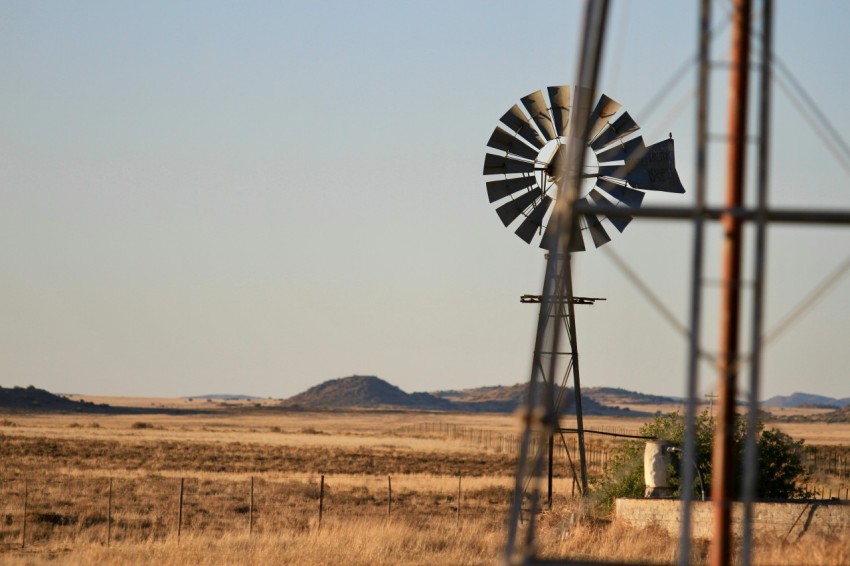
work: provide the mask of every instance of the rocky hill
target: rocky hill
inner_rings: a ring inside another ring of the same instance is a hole
[[[519,407],[526,399],[527,384],[521,383],[509,386],[488,386],[469,389],[432,392],[434,396],[450,400],[460,406],[469,407],[479,407],[479,410],[495,412],[510,412]],[[623,415],[638,416],[643,413],[619,407],[620,404],[660,404],[681,402],[677,399],[632,392],[623,389],[603,388],[583,388],[582,408],[585,415]],[[572,389],[567,389],[567,407],[573,407]],[[568,409],[567,413],[573,413],[573,409]]]
[[[451,402],[426,393],[406,393],[399,388],[375,376],[354,376],[347,377],[326,381],[290,398],[283,401],[282,406],[308,408],[342,408],[346,407],[369,408],[401,408],[427,410],[449,410],[453,408]]]
[[[641,393],[620,388],[606,387],[588,387],[581,389],[584,395],[602,404],[615,406],[622,404],[652,405],[669,404],[679,404],[684,402],[683,398]]]
[[[827,407],[841,408],[850,405],[850,398],[836,398],[820,395],[800,392],[796,392],[788,396],[774,396],[762,402],[763,406],[772,407]]]
[[[104,413],[110,412],[114,409],[108,405],[100,405],[84,401],[73,401],[62,396],[31,386],[25,388],[16,386],[9,388],[0,387],[0,408],[6,411],[38,411]]]
[[[525,402],[527,385],[495,386],[468,389],[409,394],[394,386],[374,376],[352,376],[326,382],[288,399],[283,403],[287,406],[299,406],[305,408],[332,407],[358,407],[365,408],[398,407],[427,410],[510,413],[518,409]],[[583,412],[589,415],[624,415],[639,416],[641,413],[617,407],[603,405],[586,396],[583,399]],[[568,400],[566,406],[573,408],[572,389],[565,391]],[[575,412],[571,408],[567,413]]]

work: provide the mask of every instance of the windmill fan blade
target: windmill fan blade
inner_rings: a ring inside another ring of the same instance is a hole
[[[494,131],[487,143],[489,147],[500,150],[523,157],[532,161],[537,159],[538,154],[538,150],[532,148],[527,145],[514,136],[502,129],[497,127]]]
[[[603,94],[600,98],[590,116],[588,122],[590,128],[589,131],[588,139],[592,139],[596,137],[602,129],[606,126],[621,107],[621,104]]]
[[[542,139],[536,129],[530,123],[518,105],[514,104],[499,120],[506,125],[533,146],[541,150],[546,141]]]
[[[547,195],[543,197],[541,201],[524,220],[517,229],[515,233],[527,243],[531,243],[532,239],[539,228],[542,227],[542,223],[546,213],[554,200]]]
[[[542,238],[538,247],[554,252],[558,244],[557,235],[557,229],[556,222],[553,215],[546,227]],[[580,252],[585,251],[585,247],[581,230],[576,226],[573,231],[568,248],[567,252]]]
[[[589,145],[596,151],[601,149],[637,130],[638,126],[627,112],[618,118],[598,135]]]
[[[604,214],[605,216],[620,233],[622,233],[628,224],[633,220],[633,216],[625,216]],[[609,202],[597,188],[593,188],[588,195],[595,204],[612,206],[614,204]]]
[[[586,250],[583,237],[583,233],[580,229],[576,229],[570,241],[568,248],[568,252],[572,253],[581,252]]]
[[[513,159],[509,157],[490,154],[485,154],[485,161],[483,171],[483,175],[524,173],[535,173],[534,163]]]
[[[551,140],[557,137],[549,115],[545,100],[541,91],[538,90],[522,98],[521,101],[527,110],[532,119],[546,139]]]
[[[555,251],[555,247],[557,246],[557,223],[554,213],[550,218],[539,244],[539,247],[550,251]]]
[[[596,216],[591,215],[586,217],[589,231],[590,231],[591,237],[594,244],[597,248],[609,242],[610,238],[599,220]]]
[[[575,86],[573,109],[577,116],[588,112],[588,125],[593,124],[594,117],[590,114],[591,110],[590,109],[593,102],[594,94],[591,89],[585,87]],[[581,132],[574,132],[570,135],[577,135]]]
[[[542,191],[539,187],[535,187],[532,191],[527,192],[505,204],[497,208],[496,211],[505,226],[510,224],[530,206],[534,203],[534,201],[542,195]]]
[[[551,109],[556,132],[560,136],[567,136],[568,132],[570,111],[570,86],[550,86],[547,89],[551,105]]]
[[[642,203],[644,196],[644,192],[613,183],[604,179],[598,179],[595,187],[604,192],[617,201],[621,202],[630,208],[639,209]]]
[[[642,137],[639,136],[620,144],[613,146],[609,149],[596,153],[597,161],[601,163],[620,161],[625,161],[629,159],[639,158],[643,155],[646,149]]]
[[[531,176],[524,176],[515,178],[493,181],[486,183],[489,202],[493,203],[521,190],[530,187],[536,183],[535,177]]]

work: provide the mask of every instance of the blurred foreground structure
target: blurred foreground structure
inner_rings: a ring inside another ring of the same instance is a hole
[[[581,200],[581,175],[588,143],[590,104],[582,100],[582,93],[597,93],[599,68],[605,42],[608,2],[587,0],[584,12],[577,79],[577,99],[572,110],[570,133],[558,178],[558,195],[551,223],[557,227],[558,241],[547,261],[529,383],[528,403],[505,554],[505,564],[589,564],[566,557],[541,557],[536,542],[537,518],[542,506],[548,454],[543,441],[561,430],[554,380],[544,377],[564,374],[556,356],[545,357],[545,353],[562,351],[564,338],[561,324],[553,324],[549,314],[555,305],[570,304],[573,299],[569,276],[570,262],[558,260],[568,256],[581,216],[634,216],[690,222],[693,229],[688,347],[686,428],[683,461],[695,461],[694,430],[699,379],[700,338],[706,223],[719,220],[722,227],[722,289],[718,354],[713,360],[718,372],[718,426],[713,451],[711,565],[730,565],[736,536],[732,533],[733,505],[740,507],[740,549],[736,553],[740,564],[751,564],[757,455],[756,441],[760,388],[765,257],[768,224],[779,223],[850,225],[850,211],[768,208],[773,14],[773,0],[735,0],[730,8],[731,42],[728,62],[711,61],[711,1],[701,0],[698,41],[697,127],[694,206],[679,208],[645,207],[637,210]],[[729,73],[726,143],[726,185],[724,207],[712,208],[707,203],[709,83],[712,66],[724,67]],[[739,468],[731,448],[739,374],[744,364],[749,363],[748,406],[748,431],[743,466],[743,499],[735,504],[732,478]],[[750,354],[746,359],[740,353],[743,229],[747,222],[754,228],[752,300],[745,318],[749,323]],[[692,538],[694,475],[691,466],[682,467],[682,500],[674,503],[679,509],[679,565],[688,565]],[[755,120],[749,118],[751,77],[758,77]],[[747,174],[747,144],[756,139],[754,174]],[[746,180],[754,178],[754,207],[745,206]],[[750,49],[756,41],[760,49]],[[755,132],[747,129],[755,122]]]

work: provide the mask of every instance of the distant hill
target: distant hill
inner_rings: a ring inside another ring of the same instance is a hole
[[[347,407],[370,408],[402,408],[426,410],[451,410],[452,406],[451,402],[426,393],[406,393],[399,388],[375,376],[361,376],[356,375],[327,381],[283,401],[282,406],[309,408],[342,408]]]
[[[683,398],[640,393],[620,388],[606,387],[587,387],[582,389],[583,395],[592,399],[602,404],[614,406],[624,404],[654,405],[665,404],[680,404],[684,402]]]
[[[113,408],[108,405],[103,405],[82,401],[74,401],[38,388],[31,386],[25,388],[16,386],[9,388],[0,387],[0,409],[11,411],[38,411],[103,413],[112,412]]]
[[[208,394],[204,395],[200,395],[183,397],[183,399],[222,400],[228,400],[232,401],[237,400],[250,400],[263,399],[260,397],[238,394]]]
[[[198,409],[185,409],[154,407],[125,407],[106,404],[98,404],[83,400],[77,401],[70,399],[63,395],[55,394],[33,386],[21,387],[16,386],[8,388],[0,387],[0,411],[7,412],[79,413],[96,414],[186,414],[199,413]]]
[[[843,398],[839,399],[831,397],[808,393],[796,392],[788,396],[774,396],[762,402],[762,405],[769,407],[787,408],[794,407],[828,407],[841,408],[850,405],[850,398]]]
[[[434,396],[448,400],[455,404],[456,410],[476,412],[514,412],[526,399],[527,384],[521,383],[509,386],[488,386],[469,389],[432,392]],[[640,416],[642,413],[600,402],[583,390],[582,405],[583,414],[590,415],[617,415]],[[574,413],[573,390],[568,388],[565,393],[567,397],[566,405],[568,408],[567,413]]]

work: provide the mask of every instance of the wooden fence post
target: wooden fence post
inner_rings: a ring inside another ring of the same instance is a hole
[[[319,505],[319,526],[321,526],[323,515],[323,509],[324,487],[324,475],[322,475],[320,481]]]
[[[460,527],[460,519],[461,497],[461,486],[462,476],[463,475],[459,474],[458,479],[457,503],[456,514],[456,528],[459,529]]]
[[[178,515],[177,536],[178,544],[180,539],[182,527],[183,502],[184,492],[184,478],[181,478],[180,483],[179,501],[178,508]]]
[[[23,513],[22,538],[21,539],[21,548],[25,548],[26,534],[27,521],[28,491],[28,480],[24,479],[24,490]]]
[[[112,514],[112,502],[113,494],[112,490],[113,486],[113,480],[110,476],[108,484],[108,497],[107,520],[107,531],[106,546],[109,547],[111,540]]]
[[[392,503],[392,491],[391,476],[388,475],[388,489],[387,512],[387,520],[389,521],[391,517]]]
[[[254,498],[254,476],[251,476],[250,481],[250,492],[249,515],[249,538],[252,534],[253,528]]]

